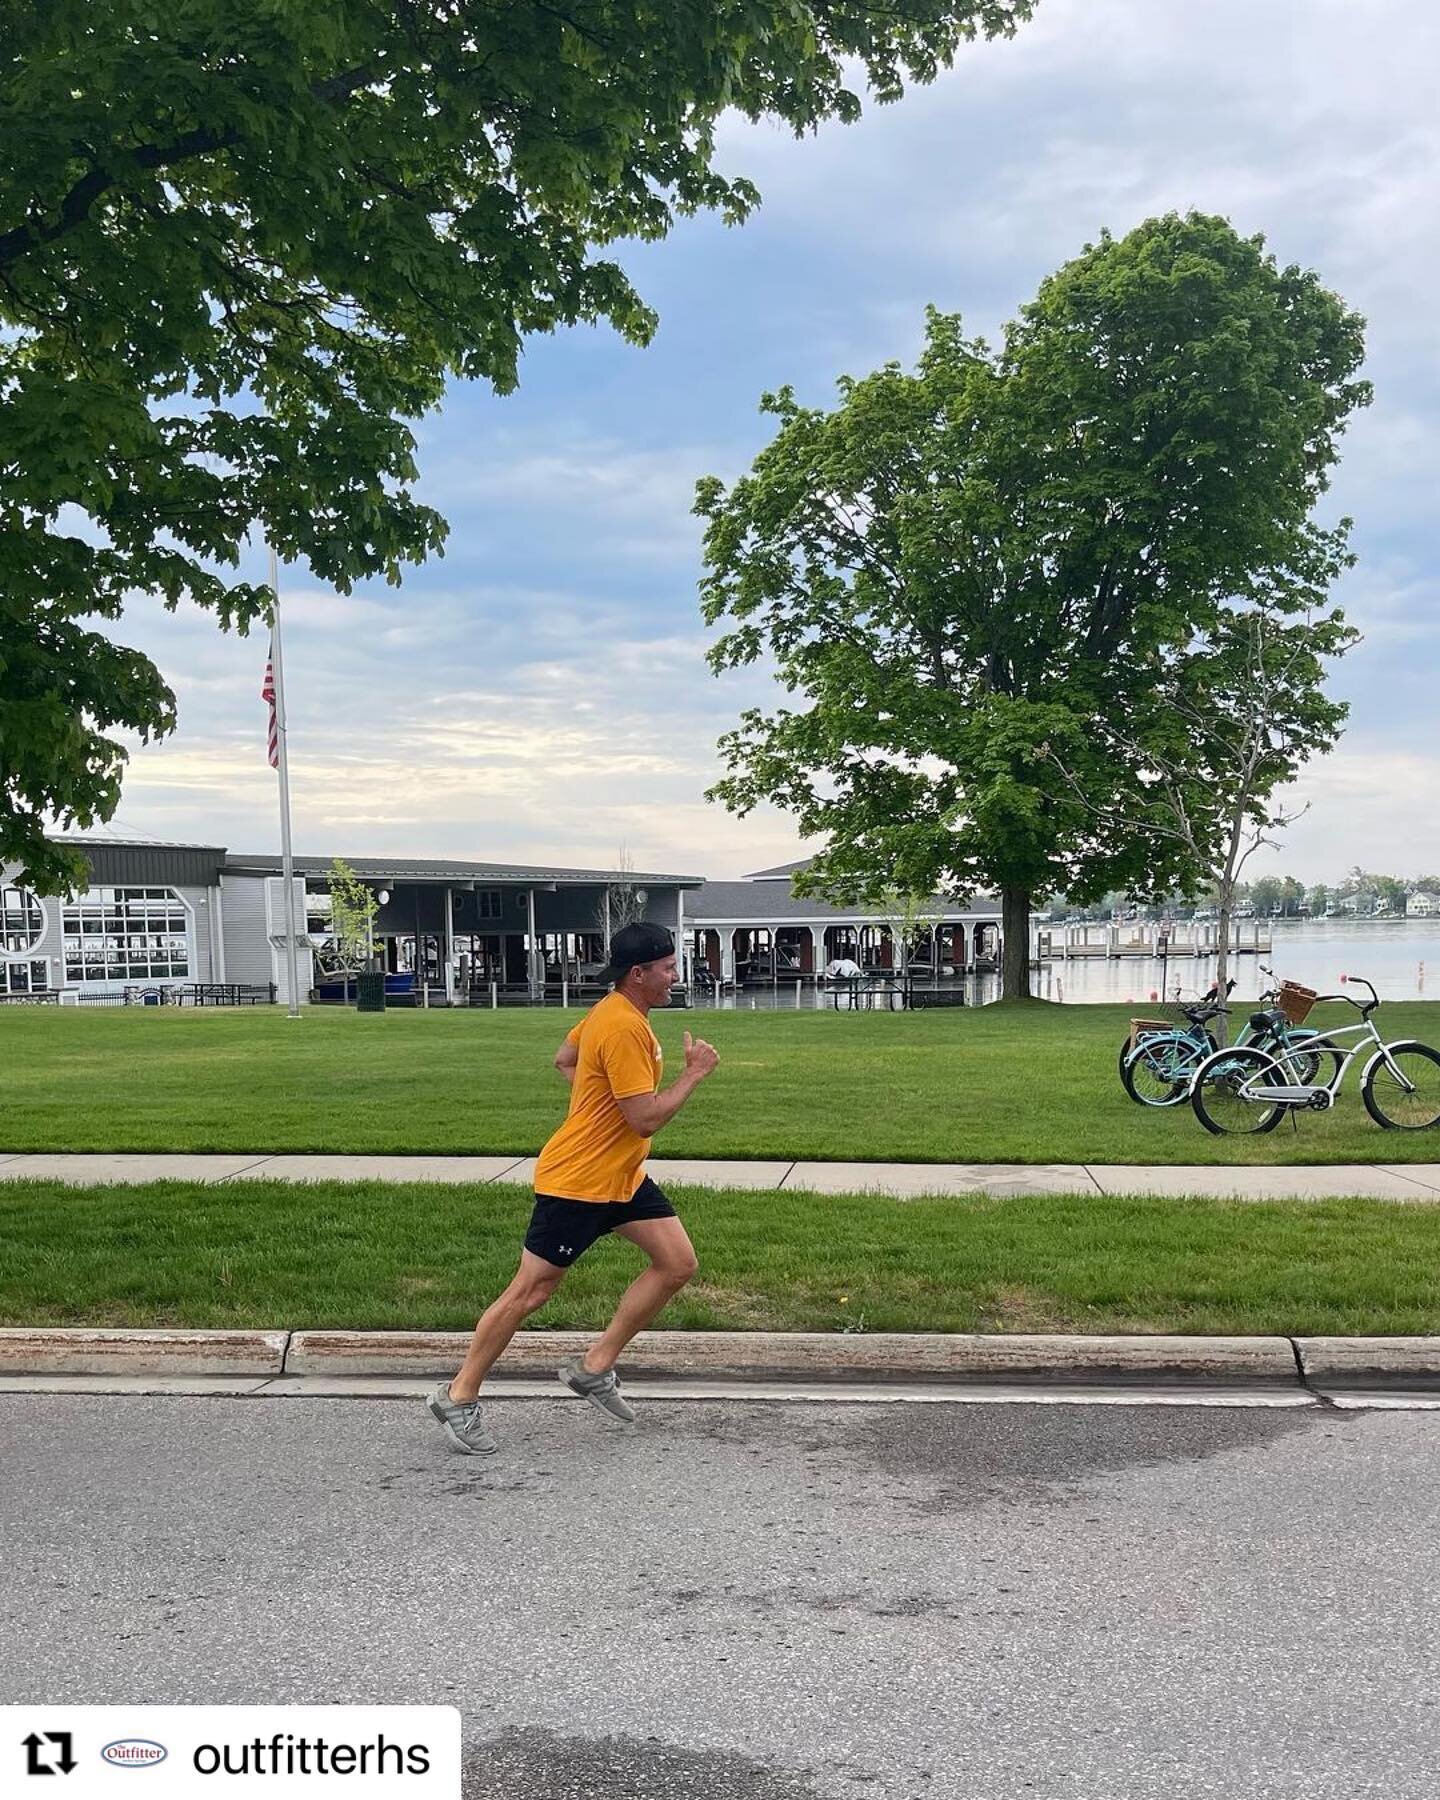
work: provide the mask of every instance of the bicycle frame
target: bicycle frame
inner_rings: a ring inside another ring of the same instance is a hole
[[[1189,1084],[1202,1062],[1214,1053],[1215,1047],[1203,1021],[1192,1020],[1189,1024],[1145,1031],[1136,1042],[1130,1061],[1144,1054],[1150,1056],[1160,1078]],[[1301,1027],[1276,1027],[1266,1032],[1248,1031],[1235,1043],[1268,1051],[1278,1042],[1291,1054],[1311,1047],[1311,1038],[1322,1035]],[[1223,1006],[1218,1008],[1215,1016],[1226,1014],[1231,1009]]]
[[[1381,1036],[1368,1015],[1361,1023],[1320,1033],[1303,1046],[1304,1052],[1337,1053],[1341,1059],[1331,1082],[1309,1084],[1297,1081],[1286,1084],[1271,1084],[1261,1080],[1245,1080],[1238,1091],[1242,1098],[1262,1104],[1282,1104],[1328,1110],[1334,1103],[1351,1065],[1367,1045],[1374,1045],[1374,1053],[1366,1066],[1366,1074],[1377,1060],[1383,1059],[1390,1072],[1407,1092],[1413,1091],[1413,1085],[1389,1056],[1390,1047]],[[1290,1060],[1302,1046],[1287,1046],[1284,1050],[1270,1053],[1273,1065],[1281,1068],[1293,1076],[1297,1073]],[[1359,1040],[1349,1049],[1337,1044],[1335,1039],[1354,1036]]]

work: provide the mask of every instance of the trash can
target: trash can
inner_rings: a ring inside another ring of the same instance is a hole
[[[367,970],[359,973],[356,979],[357,1000],[356,1006],[358,1012],[381,1012],[386,1009],[385,980],[383,970]]]

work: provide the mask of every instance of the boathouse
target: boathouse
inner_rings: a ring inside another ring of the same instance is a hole
[[[852,961],[868,974],[902,972],[938,980],[997,968],[1000,954],[1000,905],[996,899],[981,896],[963,904],[940,895],[932,898],[910,944],[900,944],[901,927],[879,907],[863,904],[838,905],[793,894],[792,877],[810,867],[807,859],[756,872],[740,881],[708,881],[684,897],[690,967],[718,985],[738,987],[816,981],[836,959]]]

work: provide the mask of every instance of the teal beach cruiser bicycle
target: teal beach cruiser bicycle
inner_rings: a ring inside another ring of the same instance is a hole
[[[1341,981],[1368,989],[1370,998],[1362,1003],[1349,994],[1314,996],[1316,1002],[1344,1002],[1362,1014],[1359,1023],[1314,1034],[1303,1047],[1242,1044],[1212,1053],[1197,1071],[1191,1090],[1192,1108],[1203,1126],[1215,1135],[1256,1134],[1271,1131],[1288,1111],[1295,1118],[1301,1110],[1327,1111],[1334,1106],[1349,1068],[1364,1051],[1369,1052],[1360,1077],[1361,1096],[1370,1118],[1387,1130],[1427,1130],[1440,1124],[1440,1051],[1414,1040],[1384,1041],[1371,1016],[1382,1005],[1371,983],[1363,978],[1342,975]]]
[[[1177,1105],[1189,1095],[1197,1071],[1220,1047],[1210,1028],[1213,1021],[1229,1012],[1214,984],[1196,1003],[1178,1007],[1186,1023],[1141,1019],[1133,1021],[1131,1035],[1122,1042],[1119,1057],[1119,1078],[1128,1096],[1138,1104],[1160,1108]],[[1261,972],[1272,980],[1273,987],[1259,998],[1261,1010],[1252,1015],[1242,1042],[1270,1049],[1293,1048],[1302,1058],[1300,1066],[1306,1080],[1313,1080],[1320,1073],[1321,1059],[1304,1051],[1304,1046],[1319,1034],[1287,1016],[1278,1002],[1290,1003],[1291,994],[1309,992],[1280,981],[1273,970],[1261,966]],[[1236,985],[1232,979],[1227,985],[1227,997]]]

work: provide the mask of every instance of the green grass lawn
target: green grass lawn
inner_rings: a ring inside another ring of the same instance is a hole
[[[665,1327],[743,1329],[1414,1334],[1440,1332],[1440,1209],[1360,1200],[1254,1203],[1087,1197],[893,1199],[776,1192],[688,1190],[676,1194],[701,1259],[700,1276],[661,1318]],[[0,1184],[0,1324],[465,1329],[513,1271],[531,1197],[519,1188],[401,1184],[164,1183],[85,1189],[37,1181]],[[534,1325],[589,1328],[601,1324],[641,1259],[632,1245],[609,1239],[585,1256]]]
[[[1118,1086],[1115,1055],[1135,1007],[1029,1004],[909,1014],[671,1012],[652,1015],[673,1077],[687,1025],[713,1039],[723,1068],[657,1141],[657,1155],[858,1160],[1164,1163],[1440,1161],[1440,1132],[1383,1132],[1369,1121],[1358,1098],[1358,1065],[1333,1115],[1309,1115],[1262,1138],[1220,1140],[1203,1131],[1186,1106],[1163,1112],[1135,1107]],[[0,1008],[0,1150],[272,1151],[534,1153],[562,1116],[567,1092],[550,1059],[576,1014],[550,1010],[358,1013],[319,1009],[294,1022],[279,1011],[79,1010]],[[1378,1016],[1389,1034],[1440,1042],[1440,1004],[1388,1004]]]

